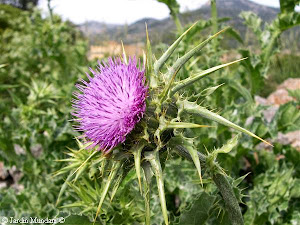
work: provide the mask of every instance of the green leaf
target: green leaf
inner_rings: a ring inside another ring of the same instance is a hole
[[[68,225],[76,225],[80,224],[81,225],[90,225],[93,223],[87,218],[89,217],[76,215],[72,215],[68,217],[67,217],[64,222],[63,224]],[[97,224],[101,224],[99,223],[94,223]]]
[[[273,146],[268,142],[249,131],[233,123],[219,115],[210,111],[205,108],[200,106],[195,103],[190,102],[186,100],[180,101],[182,100],[178,100],[177,103],[178,108],[180,113],[184,111],[185,111],[192,114],[200,115],[200,116],[224,125],[244,133],[258,139],[267,144]]]
[[[287,13],[279,15],[279,27],[281,31],[284,31],[291,28],[299,25],[300,23],[300,13],[298,12],[289,12],[291,13]]]
[[[217,89],[223,85],[225,84],[223,82],[222,84],[215,86],[207,88],[200,92],[199,94],[195,95],[196,98],[202,96],[208,96],[214,93]]]
[[[82,170],[80,169],[85,168],[86,165],[89,160],[91,160],[91,158],[92,158],[97,154],[100,152],[98,151],[95,150],[95,151],[91,153],[85,161],[71,174],[73,175],[78,172],[79,176],[82,172]],[[76,181],[78,177],[77,175],[75,181]]]
[[[138,179],[140,191],[141,195],[142,193],[141,175],[141,155],[142,151],[145,146],[145,143],[143,142],[141,142],[137,144],[132,147],[131,151],[134,156],[134,160],[135,164],[136,174]]]
[[[116,193],[118,192],[116,191],[120,188],[119,187],[125,176],[124,177],[124,173],[123,173],[117,177],[113,188],[112,189],[111,195],[110,197],[110,201],[112,202],[114,198]]]
[[[62,195],[66,189],[68,185],[68,183],[71,179],[72,178],[72,174],[70,173],[69,175],[62,186],[58,195],[56,203],[56,207],[59,203],[60,201],[60,199]]]
[[[246,88],[239,82],[234,79],[225,79],[227,84],[238,92],[249,102],[253,102],[253,99],[251,94],[248,90],[247,88]]]
[[[169,47],[159,59],[155,62],[154,67],[154,74],[155,72],[156,76],[159,76],[159,71],[163,65],[168,59],[171,56],[174,51],[178,46],[181,41],[186,35],[197,23],[197,22],[191,26]]]
[[[202,50],[210,41],[217,37],[228,29],[228,27],[227,26],[226,28],[211,36],[188,52],[183,56],[178,59],[168,71],[167,75],[165,76],[169,79],[169,83],[171,81],[173,76],[179,71],[186,62],[198,52]]]
[[[173,14],[178,14],[179,12],[180,6],[177,2],[176,0],[158,0],[158,1],[167,5],[170,10],[170,12],[173,16]]]
[[[273,120],[275,122],[278,124],[278,130],[281,131],[285,132],[288,131],[293,131],[299,129],[300,119],[300,112],[295,103],[291,102],[285,104],[280,106],[279,111],[278,109],[277,114]]]
[[[295,98],[299,105],[300,103],[300,89],[295,89],[297,90],[288,90],[289,96],[293,97],[294,98]]]
[[[202,128],[213,127],[208,125],[203,125],[191,123],[183,122],[167,122],[166,125],[166,129],[176,129],[193,128]]]
[[[227,33],[238,41],[242,44],[243,44],[243,40],[238,31],[231,27],[227,30]]]
[[[203,186],[201,170],[201,166],[200,161],[198,154],[198,152],[194,144],[194,142],[192,138],[187,138],[181,135],[178,135],[171,140],[174,142],[179,143],[187,150],[191,157],[197,170],[200,180],[200,184]]]
[[[123,41],[121,41],[122,51],[122,55],[123,61],[126,63],[124,64],[128,64],[127,57],[123,43]]]
[[[175,85],[170,91],[170,92],[169,96],[172,97],[175,93],[183,88],[184,88],[205,77],[206,76],[218,70],[228,66],[246,59],[247,58],[243,58],[232,62],[217,66],[214,67],[201,72],[190,77],[186,79],[179,82],[175,83]]]
[[[119,161],[114,161],[112,167],[111,166],[111,171],[109,175],[107,180],[106,181],[103,189],[102,190],[101,196],[97,209],[96,215],[94,219],[94,224],[100,212],[102,205],[110,187],[121,165],[121,162]]]
[[[261,56],[253,55],[249,50],[241,49],[243,50],[239,50],[239,52],[242,56],[243,57],[247,57],[250,59],[248,60],[244,60],[241,64],[245,67],[246,71],[244,75],[246,80],[249,85],[251,89],[251,94],[255,94],[259,91],[264,87],[264,77],[266,76],[266,72],[265,69],[267,65],[265,61],[264,62]]]
[[[13,84],[15,85],[9,84],[1,84],[0,86],[0,90],[3,90],[13,88],[18,87],[21,85]]]
[[[231,139],[224,145],[219,149],[215,150],[214,152],[215,154],[224,153],[229,153],[236,145],[237,147],[239,136],[240,135],[237,135]]]
[[[291,197],[294,198],[298,198],[299,200],[300,196],[300,179],[298,178],[294,180],[294,184],[291,190]]]
[[[214,207],[214,202],[216,198],[215,196],[210,195],[205,192],[202,192],[199,196],[193,203],[190,209],[188,210],[183,211],[179,219],[179,222],[175,224],[177,225],[205,225],[213,207]]]
[[[300,1],[298,0],[280,0],[280,7],[281,13],[293,12],[295,8],[295,6],[299,5],[300,3]]]
[[[245,11],[240,14],[240,17],[245,20],[245,24],[252,29],[256,36],[259,37],[261,36],[262,32],[261,28],[262,24],[262,20],[257,15],[250,11]]]
[[[166,205],[166,201],[164,187],[163,175],[161,166],[159,158],[159,151],[154,151],[156,152],[145,152],[145,158],[150,162],[152,169],[154,172],[156,178],[158,190],[160,201],[162,211],[165,223],[167,225],[169,224],[168,213]]]
[[[175,23],[177,28],[180,33],[182,32],[182,26],[180,21],[178,17],[180,6],[177,2],[176,0],[158,0],[158,1],[166,4],[170,11],[170,15],[171,15]]]
[[[147,24],[145,24],[146,28],[146,63],[146,72],[145,70],[146,79],[149,83],[150,87],[154,88],[157,87],[158,77],[153,74],[153,58],[151,45],[149,37],[148,29]]]
[[[250,172],[238,178],[233,181],[233,186],[236,187],[250,174]]]
[[[1,63],[0,68],[2,68],[6,66],[8,65],[6,64],[2,64]]]

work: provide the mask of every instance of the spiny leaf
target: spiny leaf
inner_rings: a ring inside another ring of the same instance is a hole
[[[172,44],[160,58],[155,62],[154,67],[154,73],[158,76],[159,71],[163,65],[168,59],[172,54],[177,47],[181,41],[186,35],[197,23],[196,21],[192,26],[185,31],[176,41]]]
[[[214,67],[201,72],[184,80],[180,81],[176,83],[175,84],[175,85],[171,90],[169,94],[170,97],[172,97],[175,93],[181,89],[186,87],[190,85],[208,75],[216,71],[233,64],[246,59],[247,58],[243,58],[232,62],[217,66]]]
[[[120,184],[122,181],[124,177],[123,178],[123,174],[121,174],[121,176],[120,174],[116,180],[114,187],[113,187],[110,199],[110,201],[111,203],[113,199],[120,185]]]
[[[203,125],[191,123],[183,122],[168,122],[166,128],[167,129],[176,129],[191,128],[198,128],[209,127],[213,127],[208,125]]]
[[[72,163],[65,167],[64,167],[61,169],[53,173],[53,177],[63,174],[70,171],[71,170],[81,165],[81,162],[76,162],[78,163]],[[72,176],[74,174],[73,172]]]
[[[185,143],[181,140],[183,139],[178,135],[179,136],[172,137],[168,143],[168,147],[175,150],[178,155],[191,161],[193,161],[192,157],[191,156],[186,148],[186,146],[182,145]],[[197,152],[197,154],[202,166],[205,165],[206,161],[206,156],[203,154],[199,152]]]
[[[193,140],[194,139],[186,138],[182,136],[181,139],[182,144],[186,149],[189,153],[194,163],[198,173],[200,180],[201,185],[203,186],[202,176],[201,173],[201,169],[200,160],[198,154],[198,152],[195,147],[193,141]]]
[[[80,167],[80,169],[78,169],[78,170],[75,177],[73,182],[76,182],[77,180],[83,172],[87,169],[88,165],[88,164],[83,165],[85,166]],[[72,176],[74,174],[73,172]]]
[[[131,175],[128,175],[129,171],[131,171],[132,167],[133,167],[130,162],[130,165],[126,164],[126,161],[125,164],[123,166],[122,171],[120,171],[121,173],[118,177],[112,190],[110,201],[112,202],[113,199],[122,182],[124,181],[124,185],[126,185],[130,179],[131,180],[132,180]]]
[[[145,152],[145,157],[150,163],[154,172],[156,178],[158,189],[160,199],[161,207],[165,223],[167,225],[169,224],[168,219],[168,214],[167,210],[166,203],[164,188],[163,175],[159,158],[159,151],[154,151],[156,152]]]
[[[61,208],[71,208],[78,207],[82,207],[86,205],[84,202],[74,202],[76,203],[67,204],[60,207]]]
[[[215,150],[214,152],[216,155],[220,153],[229,153],[238,143],[239,135],[237,135],[231,139],[224,145],[219,149]]]
[[[100,176],[103,177],[104,175],[105,170],[106,166],[108,160],[104,157],[104,159],[101,163],[99,170],[100,170]]]
[[[169,145],[172,149],[174,149],[182,156],[186,158],[185,155],[188,154],[191,161],[193,161],[194,164],[197,170],[200,180],[200,184],[203,185],[203,183],[201,171],[201,166],[199,154],[201,156],[197,150],[196,149],[194,145],[193,139],[184,137],[184,136],[180,134],[174,137],[170,140]],[[205,156],[204,158],[202,157],[201,161],[205,162]],[[181,151],[184,149],[184,152]]]
[[[249,90],[242,85],[240,85],[242,84],[233,79],[224,79],[228,85],[234,89],[238,92],[249,102],[253,102],[253,99],[251,94]]]
[[[148,29],[147,25],[145,22],[146,32],[146,67],[146,71],[145,76],[146,74],[146,79],[149,83],[150,86],[154,88],[155,87],[157,87],[157,77],[152,73],[153,71],[153,58],[151,46],[149,38]]]
[[[196,98],[198,97],[203,96],[208,96],[214,93],[217,89],[223,85],[225,84],[223,82],[222,84],[215,86],[207,88],[202,91],[198,94],[193,97],[197,97]]]
[[[85,165],[86,165],[87,162],[94,156],[98,153],[100,153],[98,151],[94,151],[80,166],[74,171],[72,175],[73,175]]]
[[[235,29],[231,27],[227,30],[227,34],[228,34],[234,38],[242,44],[244,43],[242,37],[240,36],[239,31],[235,30]]]
[[[58,195],[56,203],[56,207],[58,205],[61,197],[63,193],[68,185],[67,183],[71,180],[72,176],[71,172],[69,175],[62,186]]]
[[[185,111],[189,113],[200,115],[200,116],[224,125],[232,128],[239,131],[258,139],[267,144],[273,146],[268,142],[249,131],[233,123],[219,115],[210,111],[205,108],[200,106],[195,103],[190,102],[186,100],[180,101],[182,100],[178,100],[177,102],[177,106],[178,106],[180,112]]]
[[[141,194],[142,194],[142,190],[141,177],[141,153],[145,145],[145,143],[143,142],[138,143],[140,144],[134,145],[134,146],[132,150],[132,154],[134,155],[134,159],[136,172],[139,184],[139,186]]]
[[[124,57],[122,57],[124,62],[126,63],[124,64],[128,64],[127,58],[125,50],[123,43],[123,41],[121,41],[122,50],[123,56]]]
[[[166,77],[170,79],[173,75],[177,71],[193,56],[199,51],[207,44],[213,39],[215,38],[228,29],[228,27],[211,36],[207,39],[195,47],[183,56],[179,58],[169,70]]]
[[[81,186],[83,185],[79,184],[74,185],[73,183],[67,182],[67,183],[76,193],[80,198],[81,199],[87,204],[89,204],[89,202],[93,202],[96,201],[92,199],[92,196],[91,198],[89,191],[90,193],[91,189],[86,189],[88,188]]]
[[[102,191],[101,196],[97,209],[96,215],[94,219],[94,223],[93,223],[94,225],[99,214],[103,203],[106,196],[108,192],[109,188],[114,180],[115,177],[121,165],[121,162],[119,161],[114,161],[112,167],[111,166],[111,171],[107,180],[106,181],[105,185]]]
[[[85,213],[92,211],[96,210],[95,209],[95,207],[91,206],[92,207],[87,207],[79,213],[82,215],[85,215]]]
[[[75,137],[75,139],[79,148],[78,150],[74,150],[68,147],[67,148],[71,151],[75,153],[79,152],[86,149],[88,147],[92,144],[94,143],[90,142],[84,143],[80,142],[80,141],[79,139]]]
[[[79,160],[75,158],[67,158],[65,159],[61,159],[53,160],[56,162],[75,162]]]
[[[166,76],[169,81],[168,82],[164,89],[162,91],[159,97],[159,103],[157,107],[155,112],[158,114],[161,110],[160,108],[163,102],[166,98],[175,80],[176,75],[178,72],[182,67],[188,60],[205,46],[210,41],[214,38],[215,38],[227,29],[228,28],[225,28],[201,43],[176,61],[172,67],[168,69],[168,72]],[[171,93],[170,98],[172,95]]]
[[[82,177],[81,181],[83,185],[84,184],[85,185],[84,190],[92,197],[94,201],[96,201],[98,196],[97,192],[94,187],[95,186],[92,186],[90,179],[86,178],[87,177]]]
[[[236,187],[251,173],[249,171],[248,173],[240,177],[233,181],[233,186]]]
[[[175,79],[176,75],[179,70],[179,68],[173,75],[171,79],[164,89],[163,90],[159,97],[160,99],[159,98],[159,103],[157,107],[155,113],[156,111],[156,115],[157,114],[161,112],[161,108],[160,108],[162,104],[166,98],[169,91],[170,90],[173,83]]]

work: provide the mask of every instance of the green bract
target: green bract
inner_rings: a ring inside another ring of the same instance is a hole
[[[137,214],[145,215],[145,224],[150,224],[151,213],[150,208],[151,177],[155,176],[161,208],[165,224],[169,224],[169,218],[167,210],[162,167],[167,160],[165,156],[168,151],[176,152],[181,156],[193,162],[199,175],[200,183],[203,184],[202,176],[204,170],[217,186],[223,198],[232,224],[243,224],[243,219],[238,203],[242,199],[237,197],[225,173],[216,161],[218,153],[229,153],[238,143],[238,136],[234,137],[223,147],[205,155],[199,152],[193,138],[187,136],[185,130],[196,128],[210,129],[208,125],[200,125],[187,120],[188,116],[205,118],[209,121],[213,121],[256,138],[268,144],[269,143],[247,130],[231,122],[222,116],[203,107],[196,102],[190,101],[191,96],[183,95],[185,89],[213,72],[245,59],[241,59],[221,65],[196,73],[185,79],[180,80],[176,75],[184,67],[186,62],[190,59],[211,41],[227,29],[224,29],[205,40],[180,57],[163,73],[161,70],[181,41],[196,24],[194,24],[175,41],[157,61],[152,54],[151,47],[147,31],[147,52],[144,56],[147,83],[149,87],[148,97],[146,101],[147,107],[144,117],[127,137],[125,143],[114,148],[108,156],[100,152],[87,150],[78,140],[80,151],[71,150],[70,158],[66,159],[70,164],[56,173],[59,174],[69,172],[70,174],[65,183],[72,186],[83,202],[62,206],[66,207],[83,206],[84,212],[89,211],[95,213],[94,222],[99,218],[104,208],[110,207],[105,204],[105,199],[110,197],[111,202],[120,187],[132,173],[131,171],[135,171],[140,192],[144,198],[145,206],[144,210],[137,209]],[[94,181],[94,185],[89,181],[85,181],[84,189],[76,183],[77,179],[88,171]],[[206,96],[212,93],[217,87],[210,90],[205,87]],[[127,60],[125,50],[122,59]],[[59,198],[66,187],[64,184]]]

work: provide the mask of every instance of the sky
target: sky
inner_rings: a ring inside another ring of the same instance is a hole
[[[57,14],[61,15],[64,19],[68,19],[77,24],[80,24],[92,20],[109,24],[130,24],[140,19],[148,17],[159,19],[165,18],[169,16],[169,11],[166,5],[155,0],[51,0],[51,6]],[[181,6],[180,10],[181,12],[198,8],[208,0],[177,0]],[[274,7],[279,7],[279,0],[251,0],[251,1]],[[45,11],[47,11],[47,0],[40,0],[39,6]]]

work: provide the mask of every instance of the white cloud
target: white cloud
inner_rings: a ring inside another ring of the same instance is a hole
[[[165,5],[154,0],[52,0],[51,5],[54,9],[55,13],[62,15],[64,19],[68,19],[76,23],[81,23],[92,20],[108,23],[119,24],[131,23],[143,18],[148,17],[159,19],[163,19],[169,15],[169,10]],[[208,0],[178,0],[181,7],[181,11],[192,10],[200,7],[204,3]],[[272,6],[279,6],[279,0],[251,0],[259,3]],[[40,0],[40,7],[47,12],[47,0]]]
[[[76,23],[82,23],[88,20],[92,20],[116,24],[132,23],[142,18],[148,17],[160,19],[166,18],[169,14],[169,10],[165,4],[157,2],[156,0],[75,0],[52,0],[50,5],[54,8],[54,12],[63,16],[63,18],[68,19]],[[194,9],[198,8],[208,0],[178,0],[181,7],[181,11]],[[41,0],[39,5],[43,10],[47,11],[47,0]]]

